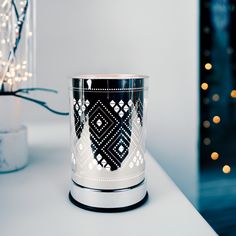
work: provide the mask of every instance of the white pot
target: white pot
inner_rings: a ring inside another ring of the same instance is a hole
[[[0,132],[3,132],[11,130],[15,130],[19,129],[22,125],[22,99],[12,96],[0,96]]]
[[[0,172],[8,172],[20,169],[27,165],[28,161],[27,135],[27,129],[22,124],[22,108],[21,99],[11,96],[0,96]]]

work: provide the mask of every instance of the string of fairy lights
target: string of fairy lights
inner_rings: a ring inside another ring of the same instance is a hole
[[[211,125],[211,121],[212,122],[215,124],[219,124],[221,121],[221,117],[218,115],[214,115],[211,120],[204,120],[202,124],[204,128],[208,129]],[[211,159],[214,161],[218,160],[220,158],[220,154],[216,151],[213,151],[210,155]],[[231,172],[231,168],[230,165],[226,164],[225,163],[222,168],[223,173],[228,174]],[[209,83],[205,82],[202,82],[201,85],[201,89],[205,91],[209,89]],[[210,62],[209,62],[205,64],[204,69],[208,71],[212,70],[213,66]],[[207,146],[211,144],[211,140],[209,137],[205,137],[203,140],[204,145],[208,145]],[[219,94],[213,94],[212,96],[212,100],[216,102],[220,100],[220,98]],[[236,91],[234,88],[229,95],[234,99],[236,99]]]
[[[26,17],[28,12],[28,0],[15,1],[13,0],[2,0],[0,7],[0,90],[11,91],[14,89],[21,87],[22,83],[27,80],[33,76],[29,63],[28,58],[28,52],[29,42],[33,34],[28,25],[25,25],[26,21]],[[18,46],[21,47],[20,51],[18,50]]]
[[[201,46],[202,54],[202,58],[203,64],[201,64],[203,68],[201,74],[201,82],[202,98],[203,105],[208,105],[212,100],[216,104],[222,99],[219,93],[207,93],[213,84],[212,84],[207,75],[214,70],[216,66],[211,58],[211,48],[210,43],[208,45],[205,40],[205,39],[209,40],[208,42],[211,42],[208,36],[211,34],[211,29],[209,25],[209,18],[203,18],[201,24],[203,37],[201,37],[201,42],[203,46]],[[203,1],[203,10],[205,15],[211,16],[213,20],[220,19],[216,17],[221,17],[221,25],[223,20],[231,19],[227,16],[229,16],[230,12],[234,12],[236,9],[235,3],[214,1]],[[224,117],[216,113],[212,118],[208,110],[202,118],[202,125],[203,129],[208,130],[214,124],[215,129],[220,125]],[[213,144],[208,151],[208,156],[212,161],[216,161],[221,158],[221,154]],[[207,147],[212,144],[212,140],[209,136],[209,132],[204,132],[202,141],[204,146]],[[225,174],[229,174],[232,170],[232,166],[226,163],[221,166],[221,171]],[[231,56],[234,52],[234,47],[228,45],[225,49],[225,53]],[[234,88],[225,96],[229,96],[232,100],[236,99],[236,88]],[[220,21],[214,22],[216,25]],[[202,108],[206,111],[207,107]],[[214,14],[214,17],[211,15]],[[211,4],[215,4],[214,6]]]
[[[211,55],[211,50],[209,50],[209,46],[210,45],[206,46],[204,44],[205,48],[200,48],[204,50],[202,52],[204,64],[200,64],[203,66],[203,75],[201,79],[201,83],[200,87],[203,92],[207,92],[210,88],[211,86],[210,81],[207,80],[207,78],[206,74],[214,69],[214,65],[210,57]],[[215,114],[213,117],[205,119],[205,116],[202,121],[202,125],[204,129],[209,129],[212,125],[213,123],[216,127],[222,122],[223,116],[222,118],[219,114]],[[218,93],[214,93],[209,98],[209,95],[205,96],[206,93],[203,93],[203,97],[202,101],[204,105],[208,105],[210,101],[211,100],[215,102],[219,102],[221,98],[222,99]],[[213,151],[208,154],[209,155],[212,161],[217,161],[221,156],[220,152],[217,150],[211,150]],[[204,132],[205,138],[204,136],[202,141],[204,146],[209,146],[213,143],[207,132]],[[226,163],[221,166],[221,169],[224,174],[228,174],[232,171],[232,167],[227,163]],[[202,27],[203,27],[202,31],[205,36],[210,34],[211,30],[207,23],[203,21]],[[232,99],[236,99],[236,88],[233,88],[228,95]],[[234,52],[234,48],[230,47],[226,48],[226,53],[231,56]],[[228,7],[227,11],[231,11],[231,12],[235,11],[236,8],[234,4],[229,4]],[[209,5],[213,3],[213,1],[205,1],[204,7],[208,8],[211,6]],[[209,11],[211,10],[207,9],[208,14],[211,12]],[[223,7],[221,10],[221,14],[223,14],[222,11]]]

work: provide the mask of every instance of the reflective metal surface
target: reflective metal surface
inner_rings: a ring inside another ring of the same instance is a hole
[[[145,148],[145,124],[147,81],[147,76],[123,75],[84,75],[72,79],[71,98],[71,133],[72,167],[73,171],[72,178],[75,183],[85,187],[97,189],[113,189],[128,188],[141,183],[144,179],[145,162],[144,158]],[[143,194],[145,196],[146,189]]]

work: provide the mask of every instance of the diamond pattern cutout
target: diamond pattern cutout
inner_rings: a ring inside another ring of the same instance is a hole
[[[110,103],[110,106],[113,107],[114,107],[116,103],[112,100]]]
[[[118,121],[113,117],[110,113],[100,101],[98,101],[89,112],[91,134],[95,137],[93,139],[95,140],[92,142],[96,143],[96,145],[103,142],[104,141],[103,137],[116,126]],[[96,141],[95,139],[95,138],[99,140]]]
[[[119,115],[121,118],[124,116],[124,112],[122,111],[121,112],[120,110]]]
[[[96,123],[99,127],[102,125],[102,122],[99,118]]]
[[[142,127],[143,107],[142,103],[140,99],[134,103],[130,100],[126,100],[124,96],[123,100],[112,100],[108,102],[107,107],[99,100],[96,101],[92,100],[73,99],[76,125],[75,135],[76,151],[77,163],[82,169],[82,165],[93,171],[100,171],[103,169],[109,171],[117,170],[120,166],[124,167],[127,163],[127,168],[136,168],[145,163],[144,162],[142,148],[143,131]],[[87,124],[86,132],[84,132],[85,124],[86,122]],[[89,144],[90,148],[87,148]]]
[[[126,113],[129,109],[129,108],[126,104],[123,109]]]
[[[121,107],[123,107],[124,103],[123,100],[120,100],[119,105]]]
[[[121,109],[116,105],[114,108],[114,111],[117,112]]]
[[[89,100],[86,100],[85,103],[86,106],[88,107],[90,104]]]
[[[122,153],[124,151],[124,147],[121,145],[118,150],[120,150],[118,151]]]

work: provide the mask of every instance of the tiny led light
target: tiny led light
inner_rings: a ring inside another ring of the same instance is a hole
[[[208,88],[208,84],[204,82],[204,83],[201,84],[201,88],[204,90],[207,90]]]
[[[224,165],[222,169],[223,173],[227,174],[231,172],[231,167],[228,165]]]
[[[216,152],[212,152],[211,155],[211,159],[213,160],[217,160],[219,158],[219,154]]]
[[[210,122],[206,120],[206,121],[203,122],[203,126],[206,128],[209,128],[210,126]]]
[[[214,94],[212,97],[212,100],[216,102],[220,100],[220,96],[218,94]]]
[[[7,72],[6,75],[7,77],[11,77],[11,73],[9,72]]]
[[[212,64],[210,63],[206,63],[205,66],[206,71],[207,70],[211,70],[212,68]]]
[[[11,85],[13,84],[12,79],[8,79],[7,82],[10,86]]]
[[[232,90],[231,92],[231,96],[232,98],[236,98],[236,90]]]
[[[210,138],[204,138],[203,143],[206,145],[210,145],[211,143],[211,142]]]
[[[212,119],[215,124],[216,124],[220,123],[221,119],[219,116],[214,116],[213,119]]]

